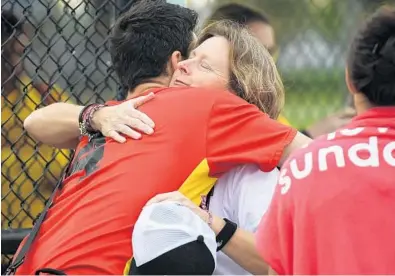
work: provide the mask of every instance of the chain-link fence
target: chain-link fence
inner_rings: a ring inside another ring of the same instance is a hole
[[[14,229],[31,228],[35,219],[44,207],[45,203],[68,161],[71,152],[63,150],[56,150],[46,145],[39,144],[26,134],[23,128],[23,121],[33,110],[54,102],[65,101],[81,104],[92,102],[101,102],[115,97],[118,87],[110,67],[107,41],[111,26],[117,15],[127,8],[131,1],[119,0],[106,1],[52,0],[4,0],[2,4],[2,58],[2,77],[1,81],[2,95],[2,153],[2,174],[1,191],[2,229]],[[4,245],[16,246],[14,240],[20,232],[3,232]],[[12,251],[3,247],[2,264],[6,264]]]
[[[43,207],[63,169],[68,162],[70,152],[51,148],[36,142],[23,130],[23,121],[33,110],[57,101],[66,101],[81,104],[100,102],[114,98],[119,88],[112,72],[107,42],[112,23],[121,12],[134,1],[126,0],[2,0],[2,77],[1,81],[2,93],[2,229],[12,229],[29,228]],[[247,2],[265,11],[269,16],[276,31],[277,43],[280,49],[278,64],[286,85],[287,96],[285,114],[293,125],[300,128],[306,126],[343,106],[347,96],[344,80],[344,58],[350,35],[363,17],[377,6],[379,1],[359,0],[336,1],[332,0],[256,0]],[[199,7],[203,17],[208,15],[213,6],[230,1],[186,0],[190,5]]]

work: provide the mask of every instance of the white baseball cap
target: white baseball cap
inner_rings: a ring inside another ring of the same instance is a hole
[[[201,218],[188,208],[175,202],[160,202],[144,207],[135,225],[132,237],[133,257],[131,265],[130,274],[135,275],[208,275],[213,273],[216,265],[216,252],[217,246],[215,233],[212,230]]]

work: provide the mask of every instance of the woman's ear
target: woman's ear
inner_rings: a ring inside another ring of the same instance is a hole
[[[173,68],[171,68],[173,72],[178,68],[178,63],[183,60],[183,59],[182,55],[180,51],[174,51],[171,56],[171,67]]]

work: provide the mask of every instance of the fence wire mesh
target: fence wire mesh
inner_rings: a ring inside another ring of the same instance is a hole
[[[1,28],[2,44],[1,65],[2,111],[1,124],[2,168],[1,197],[2,229],[13,229],[30,228],[41,211],[68,161],[71,152],[64,150],[56,150],[49,146],[38,143],[27,134],[23,127],[23,122],[30,113],[36,109],[54,102],[68,102],[82,104],[104,101],[115,97],[118,87],[111,69],[107,41],[111,25],[118,14],[127,9],[131,1],[114,0],[110,1],[40,0],[6,0],[2,2]],[[2,255],[2,272],[9,262],[10,255]]]
[[[2,1],[2,205],[2,228],[29,228],[39,213],[68,160],[70,152],[63,150],[55,150],[49,146],[40,144],[26,134],[23,128],[23,121],[33,110],[54,102],[63,101],[85,104],[89,102],[100,102],[114,97],[117,87],[110,65],[107,46],[107,40],[112,20],[125,8],[124,1],[51,1],[41,0],[33,1]]]
[[[1,58],[2,116],[1,120],[2,130],[2,184],[1,196],[2,204],[2,229],[30,228],[43,207],[63,169],[68,162],[70,152],[65,150],[57,150],[37,142],[27,134],[23,127],[23,120],[36,109],[57,101],[85,104],[113,99],[119,89],[116,79],[112,71],[107,42],[111,27],[117,16],[130,6],[133,1],[123,0],[2,0],[2,54]],[[255,1],[243,1],[265,11],[269,16],[276,31],[277,43],[281,49],[278,62],[279,68],[285,80],[287,99],[285,114],[294,126],[301,128],[321,118],[343,106],[347,95],[343,79],[344,71],[343,61],[350,35],[363,17],[377,7],[380,1],[358,0],[339,1],[327,0],[257,0]],[[214,6],[232,1],[190,1],[191,5],[200,8],[203,22]],[[3,255],[2,262],[8,260]],[[391,0],[383,2],[395,3]],[[202,6],[202,2],[210,3]]]

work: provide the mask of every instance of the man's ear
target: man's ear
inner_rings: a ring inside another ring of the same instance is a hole
[[[178,63],[183,60],[183,59],[182,55],[180,51],[174,51],[171,56],[171,61],[170,59],[171,64],[170,64],[172,68],[171,68],[173,72],[178,68]]]
[[[347,87],[349,91],[353,96],[357,93],[358,93],[358,92],[353,83],[350,77],[349,71],[347,67],[345,69],[345,79]]]

